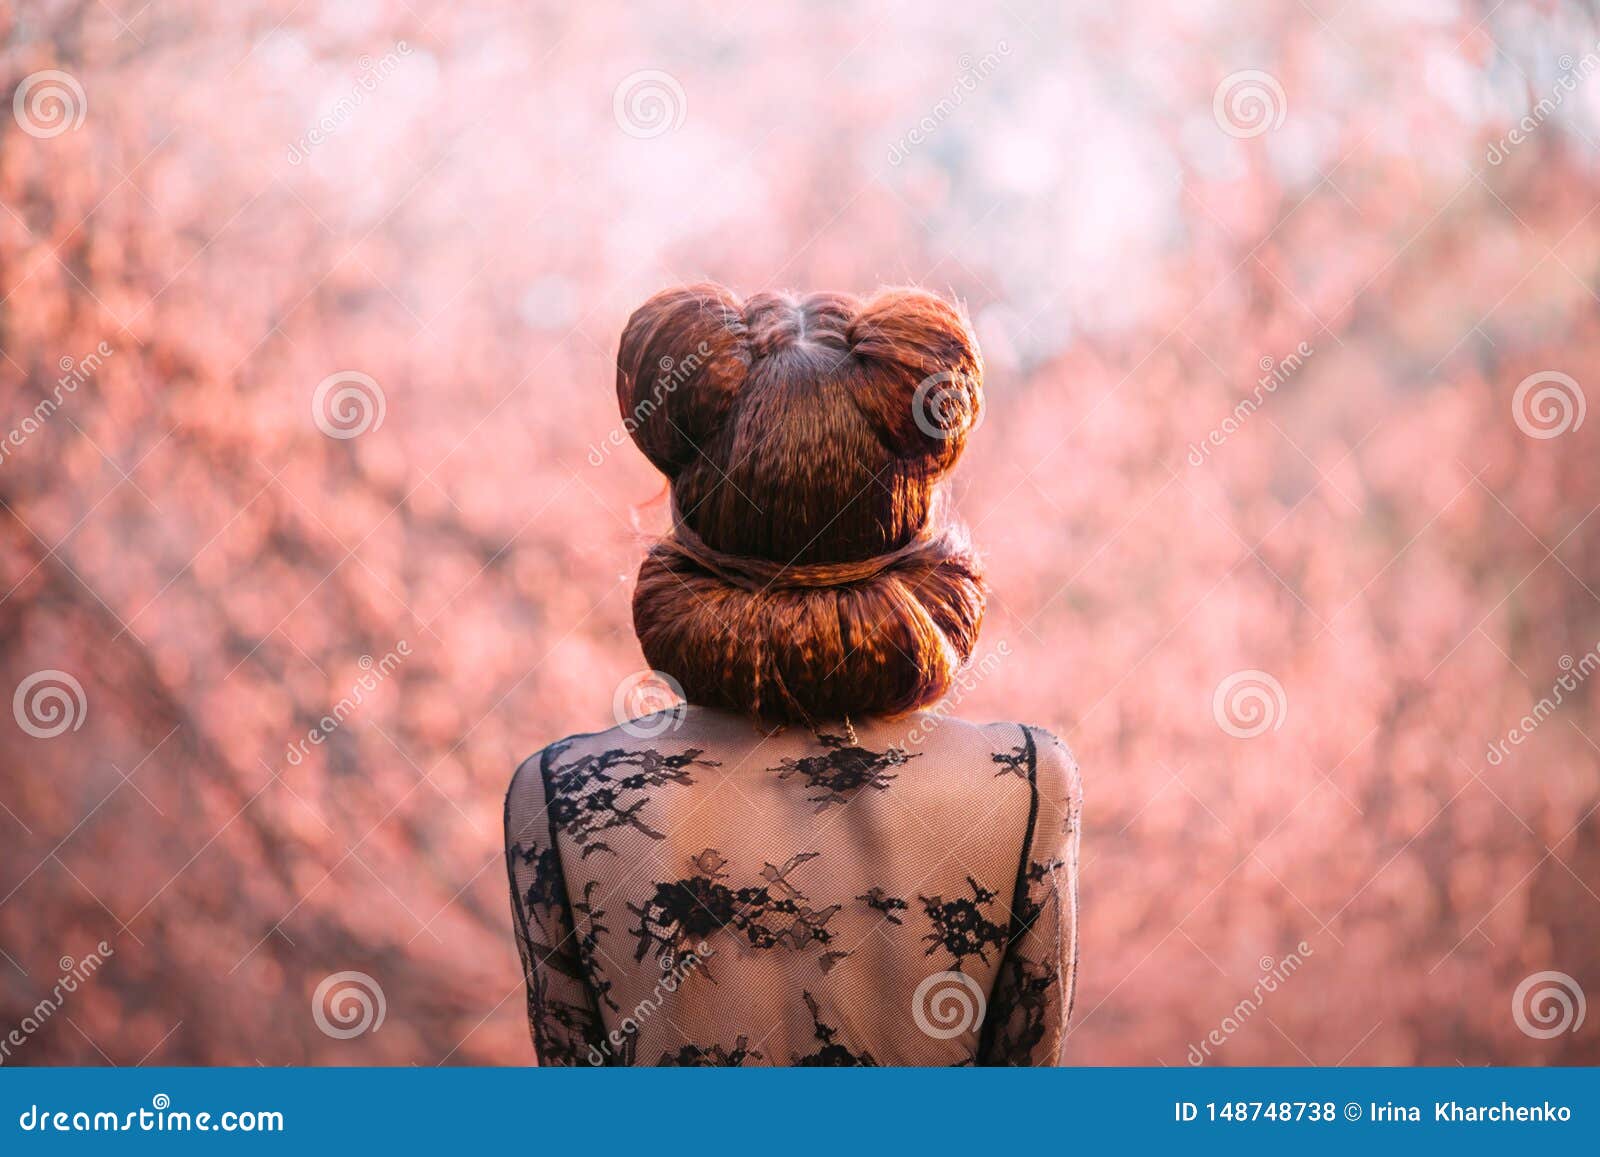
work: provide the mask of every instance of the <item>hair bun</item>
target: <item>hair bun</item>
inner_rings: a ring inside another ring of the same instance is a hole
[[[641,566],[633,601],[634,626],[647,664],[676,678],[690,702],[770,721],[815,722],[849,717],[894,716],[940,700],[949,690],[976,643],[986,600],[981,568],[962,531],[952,529],[878,573],[833,587],[758,587],[730,582],[696,564],[691,556],[665,543],[652,549]]]
[[[751,297],[744,306],[742,315],[745,327],[747,344],[754,359],[772,355],[801,341],[806,335],[805,313],[801,304],[790,294],[763,293]]]
[[[859,393],[856,403],[876,421],[885,444],[907,459],[926,459],[941,471],[955,465],[980,417],[982,401],[982,359],[975,336],[963,315],[941,298],[921,290],[890,290],[874,298],[850,323],[845,337],[854,356],[879,368],[881,372],[871,376],[871,388]]]
[[[807,720],[910,710],[942,695],[975,643],[985,601],[979,564],[958,527],[933,528],[938,479],[956,463],[981,412],[982,359],[970,327],[957,307],[921,289],[887,289],[865,302],[838,293],[761,293],[744,302],[720,285],[698,284],[658,293],[632,316],[621,339],[616,387],[627,427],[643,453],[670,478],[676,530],[643,563],[634,596],[634,624],[649,664],[676,677],[692,701],[768,718]]]
[[[616,388],[626,428],[646,457],[670,478],[675,476],[719,430],[745,380],[750,362],[741,304],[725,287],[705,283],[671,289],[658,293],[632,314],[620,341]]]

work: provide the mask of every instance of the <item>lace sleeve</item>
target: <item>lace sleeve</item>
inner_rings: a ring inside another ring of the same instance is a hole
[[[597,1062],[604,1032],[595,997],[585,980],[584,947],[576,932],[559,851],[554,840],[545,783],[546,751],[523,762],[515,775],[505,803],[505,839],[516,937],[525,976],[529,1025],[540,1064],[566,1066]]]
[[[979,1064],[998,1066],[1058,1066],[1074,993],[1077,951],[1077,874],[1081,796],[1076,764],[1069,750],[1049,732],[1023,727],[1025,761],[1032,790],[1032,805],[1015,887],[1007,948],[991,993],[979,1050]]]

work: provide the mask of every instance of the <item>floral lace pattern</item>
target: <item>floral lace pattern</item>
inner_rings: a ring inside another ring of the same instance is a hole
[[[819,1006],[810,991],[801,994],[813,1022],[813,1033],[820,1046],[814,1052],[804,1055],[794,1054],[791,1058],[792,1064],[798,1067],[878,1067],[870,1052],[855,1053],[835,1040],[838,1031],[823,1022]]]
[[[760,736],[741,722],[695,707],[683,732],[637,739],[622,729],[556,743],[520,766],[506,801],[506,851],[531,1034],[541,1064],[716,1066],[1034,1065],[1058,1063],[1075,972],[1077,780],[1070,754],[1049,734],[1013,725],[972,726],[948,721],[921,750],[909,752],[904,722],[870,721],[857,732]],[[948,1031],[916,1006],[930,985],[956,973],[986,996],[971,1021]]]
[[[715,849],[707,849],[694,859],[694,876],[654,885],[654,893],[642,907],[628,906],[640,921],[633,934],[638,939],[633,959],[640,962],[653,950],[658,958],[668,959],[715,932],[732,927],[753,949],[803,949],[812,944],[828,945],[834,939],[826,924],[841,907],[836,904],[819,909],[808,905],[806,896],[788,880],[800,866],[819,857],[815,852],[799,853],[780,866],[765,863],[759,877],[766,883],[731,888],[724,884],[727,863]],[[843,954],[824,954],[824,969],[830,969],[835,959]]]
[[[973,955],[988,963],[988,949],[1002,949],[1009,936],[1008,928],[992,921],[986,913],[993,908],[997,893],[981,885],[969,876],[966,881],[972,893],[972,898],[960,896],[947,901],[938,896],[919,898],[934,929],[923,938],[931,942],[926,952],[930,956],[942,948],[953,958],[952,969],[960,972],[964,958]]]
[[[652,749],[628,750],[617,748],[579,758],[568,764],[556,764],[551,779],[550,821],[576,846],[583,857],[599,852],[616,853],[602,838],[604,832],[628,826],[653,839],[662,839],[662,834],[649,826],[642,816],[655,790],[670,784],[690,786],[695,782],[689,770],[695,766],[717,767],[717,761],[702,759],[702,752],[692,748],[668,757]]]
[[[897,925],[904,923],[899,913],[905,911],[909,906],[904,899],[890,896],[880,887],[874,886],[868,892],[856,897],[873,909],[881,913],[886,920]]]
[[[817,738],[825,750],[822,754],[786,759],[777,768],[780,780],[801,774],[805,779],[807,788],[819,792],[807,798],[822,812],[836,804],[846,804],[863,788],[885,791],[898,774],[888,771],[918,757],[893,746],[882,752],[873,752],[843,737],[831,734],[819,734]]]

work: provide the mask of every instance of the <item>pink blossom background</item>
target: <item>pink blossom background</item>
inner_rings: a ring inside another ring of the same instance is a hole
[[[1600,681],[1578,677],[1600,640],[1600,417],[1578,422],[1600,349],[1600,30],[1586,7],[1561,3],[703,4],[634,10],[603,4],[40,2],[0,8],[0,692],[55,670],[84,688],[75,728],[45,739],[0,716],[0,1034],[13,1028],[103,939],[113,954],[6,1063],[530,1063],[500,844],[502,790],[516,760],[560,735],[611,725],[613,688],[641,666],[628,606],[644,536],[663,525],[660,481],[616,431],[612,357],[628,312],[663,285],[709,276],[742,290],[922,284],[966,301],[988,357],[988,409],[954,489],[986,555],[994,591],[980,652],[1008,651],[961,699],[960,714],[1046,725],[1077,750],[1087,787],[1080,986],[1069,1061],[1179,1065],[1301,941],[1304,964],[1206,1058],[1214,1064],[1600,1063],[1600,1015],[1548,1038],[1523,1031],[1512,994],[1541,970],[1600,995]],[[386,998],[382,1028],[338,1040],[312,1014],[318,983],[346,969],[368,974]],[[384,402],[357,437],[329,437],[312,410],[318,383],[347,370],[370,376]],[[82,90],[59,133],[8,103],[42,69],[67,73]],[[1218,687],[1241,670],[1270,675],[1263,733],[1213,708]],[[294,760],[294,743],[402,643],[407,653],[321,745]],[[1569,375],[1561,409],[1518,407],[1518,384],[1536,373]],[[1566,677],[1576,687],[1496,760],[1489,753]],[[1280,369],[1284,379],[1239,421],[1234,408]]]

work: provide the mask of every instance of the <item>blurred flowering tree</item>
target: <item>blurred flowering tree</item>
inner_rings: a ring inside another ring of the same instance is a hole
[[[616,433],[610,358],[627,312],[662,284],[707,275],[743,289],[921,283],[967,300],[989,359],[989,406],[956,494],[989,557],[994,594],[983,652],[1006,647],[961,696],[960,712],[1050,725],[1077,748],[1088,784],[1082,983],[1070,1057],[1079,1063],[1596,1063],[1600,1024],[1552,1035],[1523,979],[1544,971],[1600,993],[1600,607],[1600,422],[1581,420],[1595,387],[1600,29],[1580,4],[758,6],[650,14],[587,6],[41,2],[0,9],[8,114],[0,125],[0,664],[15,719],[0,731],[0,1030],[26,1026],[6,1061],[433,1063],[529,1060],[499,845],[500,793],[516,759],[560,734],[610,725],[612,687],[640,665],[627,607],[642,534],[662,525],[658,481]],[[92,955],[104,963],[55,1008],[51,987]],[[345,972],[360,973],[350,1005],[330,991]]]

